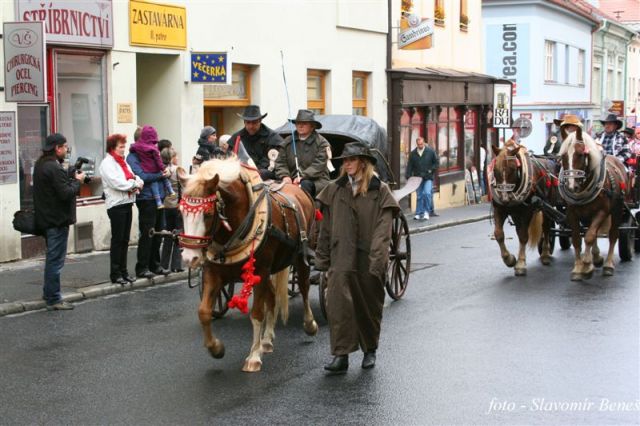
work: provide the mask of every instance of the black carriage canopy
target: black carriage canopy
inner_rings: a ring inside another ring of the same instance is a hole
[[[382,181],[393,183],[393,177],[389,169],[387,159],[387,133],[377,122],[368,117],[348,115],[316,115],[315,119],[322,124],[322,128],[316,131],[328,140],[331,146],[333,158],[340,156],[346,143],[357,141],[364,143],[372,150],[372,154],[377,158],[376,171]],[[291,134],[291,128],[295,129],[293,124],[287,123],[274,130],[284,138]],[[331,160],[336,170],[331,175],[332,179],[336,177],[341,165],[342,160]]]

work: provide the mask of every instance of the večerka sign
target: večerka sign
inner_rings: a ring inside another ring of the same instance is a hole
[[[47,41],[51,43],[71,45],[80,45],[100,47],[113,47],[112,0],[81,1],[37,0],[17,0],[17,20],[33,22],[38,21],[44,22],[47,35]]]
[[[42,103],[46,101],[46,73],[44,29],[41,22],[28,23],[24,22],[4,22],[3,27],[4,66],[5,84],[5,102],[24,102],[28,103],[35,102]]]

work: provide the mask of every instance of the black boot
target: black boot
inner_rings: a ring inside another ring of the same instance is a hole
[[[331,372],[346,372],[348,368],[348,355],[339,355],[335,356],[331,363],[324,365],[324,369]]]
[[[368,351],[370,352],[365,352],[363,358],[362,365],[361,365],[363,369],[370,369],[374,367],[375,366],[376,358],[376,352],[374,351]]]

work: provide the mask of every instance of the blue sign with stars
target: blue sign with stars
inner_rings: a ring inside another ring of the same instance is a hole
[[[191,83],[231,83],[231,71],[228,66],[228,56],[226,52],[191,52]]]

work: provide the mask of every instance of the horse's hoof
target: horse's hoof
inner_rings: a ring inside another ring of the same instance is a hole
[[[540,258],[542,264],[546,266],[550,265],[551,263],[551,257],[549,256],[545,256]]]
[[[614,268],[610,267],[604,267],[603,270],[603,276],[613,276],[614,274]]]
[[[517,261],[517,259],[511,254],[506,257],[503,258],[503,260],[506,266],[510,267],[514,267]]]
[[[527,269],[525,268],[515,268],[514,272],[515,274],[515,276],[526,276],[527,274]]]
[[[262,362],[259,360],[246,360],[242,369],[242,371],[247,372],[259,372],[261,369]]]
[[[309,322],[304,322],[303,327],[304,330],[307,335],[311,336],[315,336],[318,330],[318,326],[315,320],[313,320]]]
[[[584,279],[591,279],[593,276],[593,267],[591,270],[582,273]]]
[[[209,351],[212,357],[216,359],[220,359],[224,357],[225,353],[225,348],[224,344],[220,343],[216,346],[213,346],[208,348]]]
[[[581,273],[572,272],[571,275],[571,281],[582,281],[583,277]]]
[[[271,342],[263,342],[262,345],[262,352],[265,353],[272,353],[274,349],[273,343]]]
[[[597,256],[599,257],[594,256],[593,259],[593,265],[598,268],[603,266],[604,262],[604,258],[601,256]]]

